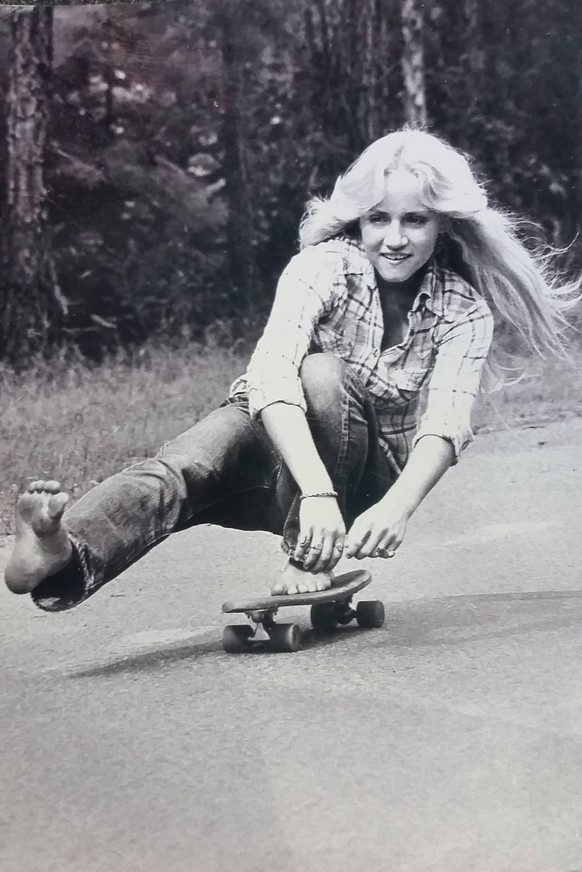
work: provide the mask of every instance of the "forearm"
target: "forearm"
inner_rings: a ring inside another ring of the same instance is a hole
[[[415,446],[403,471],[381,502],[389,501],[392,507],[395,503],[401,508],[402,514],[408,518],[411,516],[454,461],[454,451],[450,442],[438,436],[432,435],[425,435]]]
[[[304,411],[297,406],[284,403],[273,403],[262,410],[261,419],[269,436],[288,467],[302,493],[317,493],[333,491],[334,487],[330,477],[318,453]]]

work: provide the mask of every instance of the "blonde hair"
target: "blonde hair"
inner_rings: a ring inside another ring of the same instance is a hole
[[[523,223],[506,212],[489,205],[484,187],[477,179],[464,155],[434,135],[422,131],[405,129],[390,134],[372,143],[337,181],[329,198],[316,197],[310,201],[300,227],[301,248],[315,244],[341,234],[354,233],[360,218],[376,206],[384,197],[386,175],[398,169],[407,170],[420,181],[422,199],[426,207],[442,216],[442,243],[437,250],[437,260],[447,258],[447,263],[464,277],[491,306],[498,326],[492,360],[494,369],[499,370],[504,353],[499,340],[508,332],[521,338],[528,352],[568,359],[564,330],[570,325],[564,313],[578,302],[581,282],[565,282],[553,264],[552,250],[528,249],[518,236],[518,229]],[[512,349],[511,357],[517,357],[518,351]]]

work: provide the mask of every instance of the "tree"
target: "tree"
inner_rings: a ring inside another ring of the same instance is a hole
[[[235,0],[221,0],[216,18],[223,69],[222,92],[223,131],[223,147],[225,171],[225,194],[228,206],[227,233],[229,280],[235,299],[238,297],[243,306],[251,304],[256,291],[256,273],[253,240],[253,205],[249,182],[248,155],[249,142],[245,124],[245,68],[241,38],[244,34],[246,4]]]
[[[0,327],[3,357],[13,361],[26,358],[32,353],[45,350],[58,336],[60,319],[67,304],[59,291],[48,243],[47,212],[47,194],[44,178],[45,153],[49,115],[49,93],[52,56],[52,8],[38,7],[33,9],[13,11],[11,21],[12,49],[7,100],[7,146],[5,226]]]
[[[402,52],[402,65],[404,81],[404,99],[405,119],[407,123],[415,127],[425,125],[427,121],[427,115],[425,89],[424,52],[423,36],[424,26],[424,5],[422,0],[402,0],[401,10],[403,43]]]

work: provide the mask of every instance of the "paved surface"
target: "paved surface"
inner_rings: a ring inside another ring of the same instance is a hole
[[[225,655],[221,649],[221,601],[241,593],[263,592],[280,560],[274,538],[205,528],[174,537],[85,605],[64,615],[43,615],[27,601],[2,591],[0,706],[0,871],[5,872],[235,872],[274,868],[281,872],[568,872],[582,869],[582,581],[580,573],[580,523],[582,516],[582,421],[571,424],[481,438],[426,503],[412,523],[406,545],[393,562],[368,562],[375,572],[373,591],[387,602],[387,625],[380,631],[347,631],[293,655]],[[292,612],[306,625],[306,611]]]

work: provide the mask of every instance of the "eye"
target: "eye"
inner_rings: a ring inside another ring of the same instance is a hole
[[[371,213],[367,219],[369,223],[374,224],[380,224],[384,223],[388,220],[386,215],[383,213]]]
[[[429,219],[429,216],[425,214],[421,213],[409,213],[405,218],[406,222],[414,226],[425,226]]]

